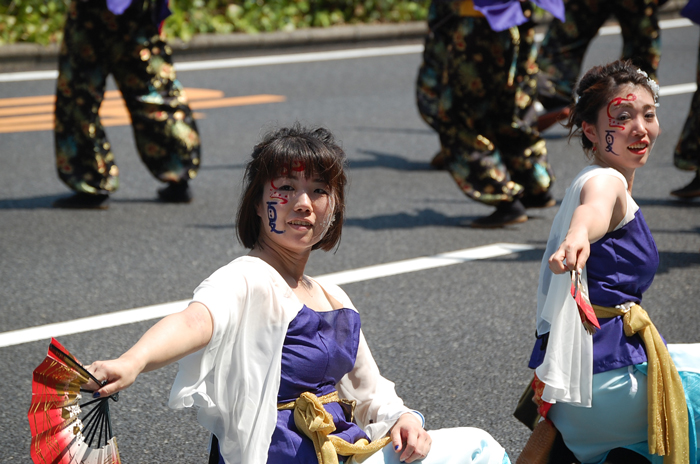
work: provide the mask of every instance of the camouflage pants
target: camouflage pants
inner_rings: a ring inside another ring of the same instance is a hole
[[[563,23],[556,19],[552,21],[541,45],[538,63],[541,73],[537,97],[546,109],[553,109],[570,103],[580,74],[585,52],[601,26],[613,15],[621,26],[623,41],[622,59],[631,59],[636,66],[648,73],[650,77],[656,80],[656,73],[659,65],[661,40],[657,14],[658,8],[658,0],[564,0],[567,20]]]
[[[697,79],[698,88],[693,96],[689,113],[686,120],[678,143],[674,152],[674,164],[678,169],[700,171],[700,45],[698,51],[697,74]]]
[[[194,178],[198,170],[200,158],[200,141],[194,119],[181,85],[176,78],[171,56],[171,49],[160,37],[158,29],[151,18],[149,0],[135,1],[122,15],[116,16],[107,10],[105,0],[72,0],[67,17],[63,42],[60,50],[55,113],[55,143],[57,170],[60,178],[73,190],[93,194],[107,194],[118,189],[118,170],[98,112],[103,100],[107,76],[113,74],[130,114],[137,148],[142,161],[156,178],[166,183]]]
[[[535,115],[532,104],[536,89],[536,49],[534,45],[534,25],[529,23],[500,32],[494,32],[484,17],[461,17],[457,14],[459,3],[433,1],[430,8],[429,31],[417,80],[417,106],[422,117],[439,135],[442,151],[448,159],[448,169],[462,191],[472,199],[491,205],[512,201],[523,194],[534,195],[547,192],[554,179],[547,159],[545,143],[534,128]]]

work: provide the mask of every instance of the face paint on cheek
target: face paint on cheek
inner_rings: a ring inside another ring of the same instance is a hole
[[[280,231],[276,229],[277,212],[275,208],[276,202],[267,202],[267,209],[269,226],[271,232],[278,234],[284,233],[284,231]]]
[[[282,193],[274,184],[273,180],[271,180],[270,183],[269,198],[271,199],[280,200],[280,204],[287,204],[289,195],[286,193]]]
[[[619,155],[614,152],[613,149],[614,139],[614,135],[612,135],[616,132],[613,130],[606,130],[606,134],[605,139],[607,145],[605,151],[614,154],[614,155],[619,156]]]

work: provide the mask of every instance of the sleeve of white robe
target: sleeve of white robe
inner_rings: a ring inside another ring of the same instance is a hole
[[[203,303],[213,316],[213,337],[205,348],[180,360],[178,373],[171,391],[169,406],[175,408],[198,406],[198,422],[219,438],[220,451],[227,463],[252,462],[265,462],[277,416],[276,406],[280,380],[282,346],[289,322],[299,310],[298,302],[287,285],[271,272],[269,266],[254,258],[242,257],[215,272],[196,289],[193,300]]]

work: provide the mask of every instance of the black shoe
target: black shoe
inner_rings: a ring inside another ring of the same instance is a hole
[[[544,192],[544,193],[533,195],[523,195],[520,200],[525,208],[547,208],[555,205],[556,201],[553,197],[550,192]]]
[[[432,159],[430,165],[433,169],[438,170],[447,170],[447,166],[449,162],[449,155],[442,149],[436,153]]]
[[[476,220],[471,223],[471,228],[499,228],[508,225],[526,222],[528,218],[524,205],[517,199],[512,202],[504,202],[497,206],[496,211],[490,215]]]
[[[671,195],[681,198],[692,198],[700,196],[700,172],[699,170],[694,179],[687,185],[679,189],[670,192]]]
[[[53,208],[70,209],[93,209],[106,210],[109,206],[109,195],[105,194],[99,194],[95,195],[82,192],[78,192],[70,196],[57,199],[52,204]]]
[[[157,190],[159,200],[168,203],[190,203],[193,199],[192,193],[187,181],[182,181],[175,183],[170,183],[165,187]]]

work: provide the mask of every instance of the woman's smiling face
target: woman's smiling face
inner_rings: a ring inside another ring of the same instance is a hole
[[[646,87],[629,84],[622,85],[606,105],[599,110],[597,123],[594,125],[584,122],[582,127],[585,136],[594,143],[594,154],[597,164],[608,167],[612,167],[623,173],[643,166],[646,162],[656,139],[660,132],[654,98]]]
[[[261,234],[264,242],[271,242],[291,250],[300,251],[310,248],[322,239],[330,226],[334,211],[333,200],[326,182],[320,178],[307,178],[303,172],[293,172],[287,175],[270,180],[266,185],[258,212],[262,222],[261,227]]]

